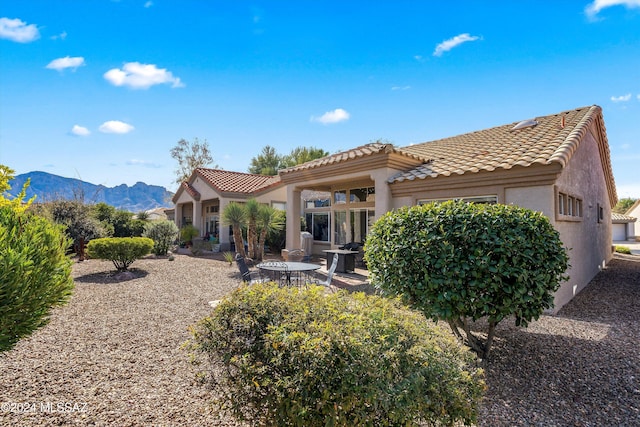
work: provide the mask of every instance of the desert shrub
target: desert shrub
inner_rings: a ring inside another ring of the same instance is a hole
[[[543,214],[511,205],[489,205],[458,202],[445,202],[399,209],[380,218],[373,226],[365,244],[365,256],[372,284],[390,294],[401,295],[411,306],[422,311],[428,318],[446,320],[456,335],[467,342],[483,359],[488,356],[497,323],[506,317],[513,315],[517,325],[527,326],[528,322],[539,317],[544,310],[553,306],[554,293],[559,287],[568,266],[568,257],[557,232]],[[472,332],[470,322],[485,317],[489,325],[488,335],[484,342]]]
[[[176,239],[178,235],[179,229],[173,221],[166,220],[149,223],[147,224],[144,231],[143,236],[150,238],[154,241],[153,252],[156,255],[166,255],[169,249]]]
[[[199,230],[195,227],[189,224],[184,226],[180,229],[180,236],[182,241],[185,242],[192,242],[193,238],[197,237],[199,234]]]
[[[61,226],[53,224],[45,218],[17,210],[10,205],[0,206],[0,351],[10,350],[20,339],[29,335],[36,329],[46,324],[52,307],[64,305],[70,298],[74,285],[71,276],[71,260],[64,254],[70,243]]]
[[[114,237],[112,238],[105,238],[95,239],[89,242],[87,246],[87,252],[90,257],[112,261],[118,271],[126,271],[131,264],[136,260],[150,253],[153,247],[154,243],[152,239],[145,237]]]
[[[315,286],[308,289],[280,288],[274,283],[240,287],[218,305],[209,316],[193,327],[190,345],[194,359],[203,370],[200,374],[215,391],[217,410],[254,425],[273,426],[341,426],[364,425],[387,426],[414,425],[422,421],[452,424],[456,421],[475,422],[479,398],[484,390],[483,372],[473,367],[475,356],[450,335],[428,321],[421,313],[410,310],[396,299],[339,292],[325,295],[322,288]]]

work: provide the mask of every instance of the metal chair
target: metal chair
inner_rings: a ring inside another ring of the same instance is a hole
[[[246,263],[245,258],[238,253],[236,253],[235,260],[241,274],[242,281],[251,284],[263,282],[260,278],[256,279],[252,278],[251,272],[248,267]]]
[[[333,258],[332,263],[327,272],[327,276],[326,280],[317,282],[316,284],[327,287],[331,290],[332,279],[338,264],[339,256],[338,254],[334,254]]]

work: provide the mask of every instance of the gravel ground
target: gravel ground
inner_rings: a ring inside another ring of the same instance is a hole
[[[189,338],[188,327],[210,312],[207,301],[220,298],[238,285],[237,269],[216,257],[202,258],[177,255],[174,261],[151,257],[134,262],[130,277],[115,277],[111,262],[92,260],[74,264],[76,289],[70,304],[53,312],[50,323],[0,357],[0,425],[30,426],[59,425],[175,426],[236,425],[228,420],[220,419],[209,411],[207,390],[194,383],[194,372],[181,345]],[[507,323],[500,326],[487,372],[488,391],[480,414],[479,426],[640,426],[640,256],[616,256],[615,260],[580,294],[556,316],[544,316],[525,330]]]

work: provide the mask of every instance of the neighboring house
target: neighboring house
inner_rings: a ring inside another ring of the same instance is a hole
[[[254,197],[259,203],[265,203],[282,210],[286,209],[286,190],[278,176],[267,176],[204,168],[196,168],[187,181],[182,184],[172,199],[175,205],[174,220],[177,226],[181,227],[188,224],[194,225],[198,229],[201,236],[208,234],[218,236],[221,246],[221,250],[230,250],[232,241],[232,234],[228,227],[221,226],[221,215],[225,207],[231,202],[243,202]]]
[[[627,240],[636,240],[640,241],[640,224],[637,220],[640,218],[640,198],[625,212],[625,216],[630,217],[635,219],[636,221],[629,222],[627,226]]]
[[[634,240],[634,227],[636,220],[636,218],[623,214],[612,212],[612,238],[613,242],[620,241]]]
[[[372,223],[383,214],[395,208],[448,199],[460,199],[478,202],[512,204],[543,212],[559,232],[563,242],[570,250],[570,280],[562,285],[555,295],[555,310],[559,309],[581,290],[612,257],[612,232],[611,209],[617,202],[607,137],[601,107],[589,106],[430,142],[399,148],[390,144],[373,143],[315,160],[280,171],[279,176],[286,190],[287,210],[287,249],[300,248],[299,217],[305,217],[307,229],[314,236],[314,253],[353,241],[363,241]]]

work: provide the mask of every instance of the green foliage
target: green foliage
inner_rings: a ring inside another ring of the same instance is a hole
[[[187,242],[192,242],[193,238],[197,237],[199,234],[199,230],[191,224],[187,224],[180,229],[180,236],[182,241]]]
[[[477,409],[484,387],[482,370],[473,367],[476,358],[448,334],[426,320],[421,313],[409,310],[394,299],[340,292],[325,295],[321,287],[313,286],[308,289],[280,288],[273,283],[241,287],[216,307],[212,313],[193,328],[190,344],[194,363],[202,365],[201,378],[206,379],[215,392],[217,409],[230,414],[238,420],[264,426],[350,426],[355,425],[388,426],[410,426],[424,421],[449,425],[457,421],[476,422]]]
[[[176,177],[175,183],[180,184],[187,180],[196,168],[207,167],[213,163],[213,158],[207,141],[200,142],[196,137],[192,143],[182,138],[170,151],[171,157],[178,162],[178,166],[175,171]],[[212,166],[217,169],[217,164]]]
[[[95,205],[91,208],[92,214],[95,218],[99,220],[107,232],[107,235],[114,237],[138,237],[142,235],[146,222],[141,219],[134,219],[134,214],[125,210],[117,209],[113,206],[102,202]]]
[[[20,339],[29,335],[36,329],[46,324],[52,307],[64,305],[70,298],[74,285],[71,276],[71,261],[65,254],[70,243],[65,235],[62,227],[53,224],[45,218],[15,209],[11,206],[0,206],[0,351],[10,350]]]
[[[259,155],[251,159],[251,163],[248,171],[255,174],[268,175],[272,176],[277,175],[279,170],[301,164],[309,161],[327,156],[329,153],[321,149],[313,147],[299,147],[295,148],[287,155],[281,155],[277,153],[274,147],[267,145],[263,149]]]
[[[461,340],[464,332],[468,344],[483,358],[488,356],[496,324],[509,315],[515,316],[516,324],[525,326],[533,319],[537,319],[544,310],[553,306],[553,294],[567,277],[568,257],[557,232],[542,214],[510,205],[486,205],[457,202],[445,202],[400,209],[385,215],[374,224],[365,244],[365,256],[372,284],[390,294],[402,295],[407,302],[424,313],[428,318],[446,320]],[[485,344],[471,332],[470,321],[486,318],[489,324],[489,332]]]
[[[169,249],[178,237],[179,229],[173,221],[165,220],[149,223],[147,224],[144,231],[143,236],[150,238],[154,241],[153,251],[154,255],[163,256],[168,253]]]
[[[91,207],[79,201],[73,200],[58,200],[36,207],[37,212],[49,217],[56,223],[65,226],[67,235],[71,238],[76,245],[81,241],[87,242],[92,239],[106,236],[107,232],[99,220],[94,217]]]
[[[23,201],[26,196],[27,187],[29,187],[30,179],[25,182],[21,191],[18,195],[11,200],[5,197],[5,192],[8,192],[12,187],[8,184],[14,177],[15,171],[7,166],[0,164],[0,206],[11,206],[13,209],[24,212],[31,204],[35,200],[35,196],[26,202]]]
[[[623,254],[631,254],[631,250],[629,247],[625,246],[616,245],[615,248],[615,252]]]
[[[612,210],[612,211],[617,213],[624,214],[634,205],[637,200],[638,199],[628,198],[623,198],[618,201],[618,202]]]
[[[90,257],[112,261],[118,271],[126,271],[131,264],[136,260],[150,253],[154,245],[154,241],[146,237],[114,237],[112,238],[102,238],[91,240],[87,246],[87,252]]]
[[[228,262],[230,266],[232,266],[235,259],[235,257],[233,253],[228,251],[223,253],[223,258],[224,258],[226,262]]]

